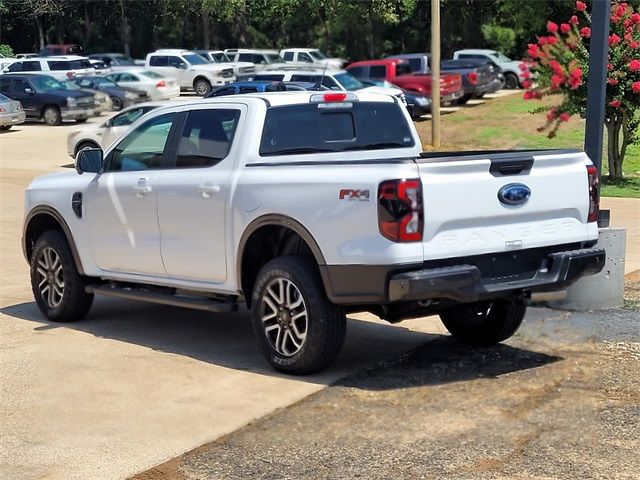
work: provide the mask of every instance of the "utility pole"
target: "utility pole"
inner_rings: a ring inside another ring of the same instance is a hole
[[[432,133],[432,145],[435,149],[440,147],[440,74],[441,69],[440,26],[440,0],[431,0],[431,81],[431,99]]]
[[[611,2],[607,0],[593,0],[592,7],[592,31],[589,50],[589,66],[587,92],[587,103],[584,150],[597,168],[598,172],[601,172],[606,95],[606,84],[608,56],[608,41],[610,21],[610,10]]]

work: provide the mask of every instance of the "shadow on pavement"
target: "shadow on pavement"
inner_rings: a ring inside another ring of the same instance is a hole
[[[322,384],[332,384],[339,378],[347,378],[337,383],[366,389],[386,389],[469,380],[483,376],[494,376],[539,366],[554,361],[558,358],[502,345],[489,349],[468,350],[447,336],[418,332],[396,325],[352,319],[348,321],[347,336],[344,348],[336,364],[327,371],[316,375],[300,377],[301,381]],[[0,309],[4,315],[38,323],[33,332],[43,332],[60,328],[81,331],[100,338],[111,339],[145,347],[157,351],[181,355],[219,366],[276,377],[291,378],[272,369],[262,357],[255,341],[248,313],[218,314],[131,301],[96,298],[91,312],[85,320],[74,323],[54,323],[45,319],[34,302],[22,303]],[[372,379],[375,370],[346,377],[350,373],[382,362],[391,362],[392,368],[376,370],[396,373]]]

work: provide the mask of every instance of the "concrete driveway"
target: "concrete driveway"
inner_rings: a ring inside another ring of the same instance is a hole
[[[247,315],[219,316],[193,311],[132,302],[98,299],[87,321],[65,325],[45,322],[32,300],[27,265],[23,258],[20,245],[24,189],[35,175],[61,170],[72,161],[66,154],[66,133],[80,127],[70,123],[57,128],[28,123],[1,135],[0,142],[0,400],[0,479],[50,478],[91,479],[127,477],[237,429],[270,412],[292,404],[351,372],[396,356],[424,342],[427,332],[443,331],[434,319],[408,322],[396,328],[367,316],[349,323],[345,349],[337,365],[325,374],[303,378],[283,377],[269,368],[257,352]]]

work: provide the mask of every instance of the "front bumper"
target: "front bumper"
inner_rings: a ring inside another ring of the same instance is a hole
[[[473,265],[461,265],[400,273],[391,277],[388,290],[388,297],[390,302],[445,298],[460,302],[467,303],[498,296],[504,293],[521,290],[558,290],[570,285],[582,276],[597,274],[603,269],[605,262],[605,250],[600,248],[591,248],[549,254],[531,278],[508,278],[489,279],[483,278],[482,273],[478,267]]]
[[[17,124],[24,123],[26,119],[26,112],[23,110],[16,112],[8,112],[0,114],[0,126],[16,125]]]
[[[61,116],[63,120],[70,120],[87,119],[90,117],[94,116],[94,108],[76,107],[71,108],[61,108]]]

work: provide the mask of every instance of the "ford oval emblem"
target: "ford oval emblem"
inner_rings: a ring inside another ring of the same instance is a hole
[[[508,184],[501,188],[498,193],[498,198],[502,204],[513,206],[521,205],[527,202],[531,194],[531,190],[526,185],[520,184]]]

